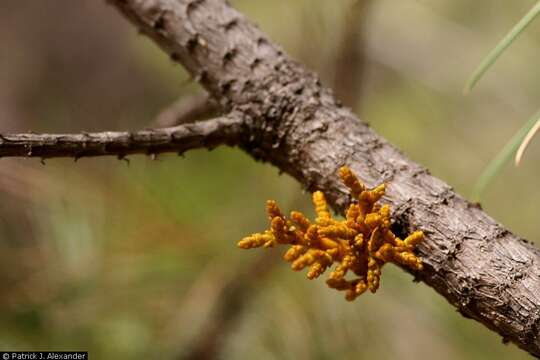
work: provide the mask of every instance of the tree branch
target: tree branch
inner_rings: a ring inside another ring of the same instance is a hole
[[[221,144],[238,145],[255,158],[268,161],[290,174],[310,190],[324,190],[335,210],[342,211],[349,201],[347,192],[336,176],[337,169],[346,163],[369,185],[385,181],[389,189],[384,200],[395,208],[395,229],[397,233],[421,229],[428,237],[417,249],[424,263],[424,270],[414,275],[440,293],[464,315],[475,319],[532,354],[540,357],[540,251],[498,224],[474,204],[469,203],[443,182],[431,176],[427,170],[407,158],[335,100],[330,90],[322,86],[317,76],[289,58],[256,27],[223,0],[109,0],[142,31],[147,34],[175,60],[181,62],[197,81],[201,83],[226,111],[233,110],[242,116],[227,117],[166,129],[135,132],[64,135],[5,135],[0,143],[0,156],[34,156],[38,157],[116,155],[178,151]]]
[[[132,154],[144,154],[153,155],[165,152],[175,152],[182,153],[188,150],[202,147],[211,148],[224,144],[232,146],[239,144],[242,132],[242,118],[240,114],[229,114],[229,115],[195,123],[166,128],[145,130],[134,132],[106,132],[71,134],[18,134],[0,135],[0,157],[37,157],[41,158],[64,157],[72,157],[76,159],[83,157],[111,155],[115,155],[120,158]]]
[[[532,354],[540,356],[540,251],[499,225],[477,206],[466,201],[443,182],[431,176],[426,169],[408,159],[348,110],[339,106],[328,89],[322,87],[317,76],[290,59],[255,26],[223,0],[111,0],[140,30],[147,34],[175,60],[181,62],[194,77],[226,108],[240,109],[244,114],[250,136],[240,146],[256,158],[266,160],[293,176],[310,190],[323,189],[336,210],[342,211],[349,200],[346,191],[337,179],[336,169],[346,163],[370,185],[383,181],[389,184],[389,190],[385,199],[395,210],[397,233],[421,229],[428,237],[418,248],[425,270],[414,275],[440,293],[464,315],[475,319]]]

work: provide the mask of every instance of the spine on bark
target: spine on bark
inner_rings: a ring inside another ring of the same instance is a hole
[[[422,231],[416,231],[403,240],[394,235],[390,228],[390,206],[376,203],[385,194],[385,184],[380,185],[372,189],[367,189],[352,172],[348,167],[343,167],[338,171],[342,181],[350,190],[353,200],[348,209],[344,220],[337,220],[331,217],[324,194],[319,191],[313,192],[313,201],[316,213],[316,220],[312,223],[300,212],[292,211],[289,219],[282,214],[275,201],[269,200],[266,207],[270,222],[270,228],[262,233],[256,233],[241,240],[238,244],[239,248],[248,249],[258,247],[273,247],[278,244],[291,246],[284,256],[285,261],[292,262],[292,269],[296,271],[309,267],[307,278],[312,279],[317,278],[336,262],[338,264],[332,272],[326,282],[329,287],[346,293],[346,299],[351,301],[369,289],[373,294],[378,289],[383,265],[388,262],[403,265],[415,270],[422,270],[422,262],[413,252],[414,248],[424,237]],[[357,276],[353,279],[345,279],[349,270]]]

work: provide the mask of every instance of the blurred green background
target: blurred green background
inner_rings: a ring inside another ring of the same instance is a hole
[[[341,293],[327,289],[323,280],[307,281],[304,274],[291,272],[285,262],[275,261],[280,251],[240,251],[235,244],[241,237],[266,228],[264,201],[275,198],[284,210],[299,209],[311,214],[309,197],[295,181],[268,165],[257,163],[237,149],[220,148],[213,151],[191,151],[183,158],[166,154],[154,161],[144,156],[131,156],[129,164],[112,158],[47,160],[45,167],[36,159],[0,159],[0,350],[88,350],[93,359],[192,358],[259,359],[337,359],[374,357],[380,359],[524,359],[530,357],[474,321],[466,320],[431,289],[395,267],[385,267],[381,290],[375,295],[366,294],[353,303],[346,302]],[[471,95],[462,97],[463,85],[481,59],[534,3],[527,0],[376,0],[291,0],[231,1],[289,53],[319,73],[326,84],[363,119],[412,158],[467,196],[485,165],[539,105],[540,85],[534,63],[540,56],[540,23],[533,24],[494,66]],[[55,1],[3,0],[0,4],[0,132],[70,132],[106,130],[132,130],[147,127],[158,112],[178,98],[202,91],[198,85],[187,81],[188,75],[103,1]],[[539,217],[540,142],[537,138],[525,155],[521,168],[508,165],[483,196],[482,203],[488,213],[521,236],[533,241],[540,236]]]

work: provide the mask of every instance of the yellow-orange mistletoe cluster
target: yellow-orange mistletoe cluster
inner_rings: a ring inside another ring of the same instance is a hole
[[[292,262],[292,269],[297,272],[309,266],[308,279],[315,279],[334,263],[338,264],[332,272],[326,282],[329,287],[346,292],[346,299],[352,301],[368,289],[374,293],[379,287],[382,266],[388,262],[399,264],[418,270],[422,269],[421,260],[414,254],[413,249],[423,238],[422,231],[416,231],[403,240],[395,236],[390,228],[390,209],[388,205],[381,205],[376,202],[385,194],[385,184],[380,185],[372,189],[367,189],[347,167],[342,167],[338,172],[344,184],[350,189],[353,200],[347,211],[345,220],[334,220],[328,209],[324,194],[318,190],[312,194],[316,213],[315,223],[310,222],[301,212],[292,211],[289,220],[282,214],[275,201],[269,200],[267,204],[267,212],[271,222],[270,229],[247,237],[239,242],[238,246],[244,249],[259,247],[272,247],[277,244],[292,245],[283,257],[287,261]],[[352,279],[345,279],[349,270],[357,276]]]

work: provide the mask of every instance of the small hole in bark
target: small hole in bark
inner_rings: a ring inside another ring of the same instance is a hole
[[[246,91],[250,89],[253,85],[252,81],[250,80],[246,80],[243,85],[243,90]]]
[[[154,20],[153,27],[154,29],[160,31],[158,30],[163,30],[165,27],[165,18],[164,13],[161,13],[155,21]]]
[[[395,220],[391,225],[390,229],[396,236],[402,239],[404,239],[408,234],[408,232],[405,227],[403,223],[402,224],[399,220]]]
[[[223,59],[223,65],[225,65],[234,59],[235,56],[237,55],[238,51],[236,48],[234,48],[229,50],[224,54]]]
[[[261,65],[262,60],[261,58],[256,58],[251,62],[250,66],[251,70],[254,70],[260,63]]]
[[[193,11],[197,9],[204,1],[205,0],[194,0],[189,3],[188,4],[186,10],[187,15],[190,16]]]
[[[221,84],[220,87],[223,94],[224,92],[224,94],[230,91],[235,81],[236,80],[232,79]]]
[[[186,47],[191,54],[195,49],[199,43],[198,36],[199,35],[195,35],[189,39],[186,44]]]
[[[238,25],[238,18],[237,20],[236,18],[229,21],[224,24],[224,27],[226,31],[230,31],[231,30]]]
[[[194,79],[198,82],[201,83],[207,82],[205,81],[208,80],[208,75],[207,71],[203,69]]]

